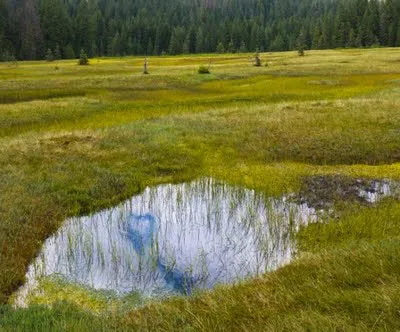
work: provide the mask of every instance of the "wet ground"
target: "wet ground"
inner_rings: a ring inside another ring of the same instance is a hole
[[[296,195],[296,199],[300,204],[305,203],[309,206],[317,210],[324,209],[324,210],[333,208],[337,203],[357,203],[365,205],[376,203],[381,199],[388,196],[400,198],[400,188],[399,183],[393,181],[387,180],[361,179],[356,179],[339,175],[331,175],[329,176],[318,176],[308,177],[304,179],[300,192]]]

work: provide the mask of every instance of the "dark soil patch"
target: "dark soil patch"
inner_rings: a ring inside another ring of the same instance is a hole
[[[372,204],[371,196],[375,194],[385,196],[389,193],[384,193],[384,186],[388,187],[392,184],[389,180],[356,179],[340,175],[331,175],[327,176],[314,176],[305,178],[297,198],[303,203],[307,203],[311,207],[318,209],[327,209],[332,208],[335,204],[344,202],[366,204]]]

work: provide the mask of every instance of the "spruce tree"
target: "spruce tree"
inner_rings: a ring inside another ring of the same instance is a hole
[[[115,1],[69,0],[0,0],[0,54],[14,54],[21,59],[37,59],[45,57],[48,49],[52,50],[54,57],[58,58],[57,45],[63,58],[74,58],[82,48],[91,56],[104,55],[147,54],[160,54],[164,51],[171,51],[175,54],[183,53],[220,52],[223,44],[225,52],[243,51],[242,40],[246,46],[246,51],[281,51],[298,49],[298,38],[301,31],[305,37],[304,49],[314,49],[350,46],[369,46],[373,45],[394,46],[399,44],[400,0],[281,0],[271,1],[250,0],[227,2],[218,2],[215,8],[209,8],[202,2],[198,3],[188,0],[148,1],[141,0],[137,1],[119,0]]]
[[[78,64],[81,65],[87,65],[89,64],[89,60],[87,55],[85,51],[82,49],[81,48],[80,55],[80,56]]]

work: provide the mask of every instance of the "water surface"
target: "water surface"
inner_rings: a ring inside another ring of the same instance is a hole
[[[317,221],[319,212],[305,202],[296,202],[285,197],[272,198],[248,189],[229,185],[208,178],[182,184],[169,184],[145,189],[143,193],[117,206],[86,217],[70,218],[56,233],[46,241],[38,257],[28,270],[26,284],[19,290],[15,305],[25,306],[29,294],[35,292],[42,277],[54,276],[98,290],[111,290],[122,296],[134,292],[144,297],[161,297],[173,294],[190,294],[197,289],[210,288],[220,283],[231,283],[271,271],[290,261],[295,253],[294,234],[301,225]],[[376,201],[380,197],[391,192],[385,184],[374,184],[373,190],[360,190],[359,195],[370,201]]]

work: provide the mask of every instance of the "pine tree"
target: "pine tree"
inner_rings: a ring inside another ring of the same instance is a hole
[[[97,0],[0,0],[0,56],[14,54],[21,59],[44,59],[48,49],[52,50],[54,57],[58,57],[57,46],[63,58],[74,58],[82,48],[87,51],[89,56],[136,54],[160,54],[164,51],[171,51],[175,54],[184,53],[218,52],[222,50],[221,43],[225,51],[243,51],[242,42],[246,43],[246,51],[265,50],[281,51],[298,49],[298,39],[301,31],[304,35],[304,49],[316,49],[349,46],[355,47],[377,45],[392,46],[399,45],[400,0],[247,0],[243,1],[235,0],[218,2],[212,1],[206,4],[185,0],[151,1],[139,1],[119,0],[115,1]]]
[[[88,57],[86,53],[83,49],[81,49],[80,54],[80,58],[78,64],[81,65],[88,65],[89,63]]]

